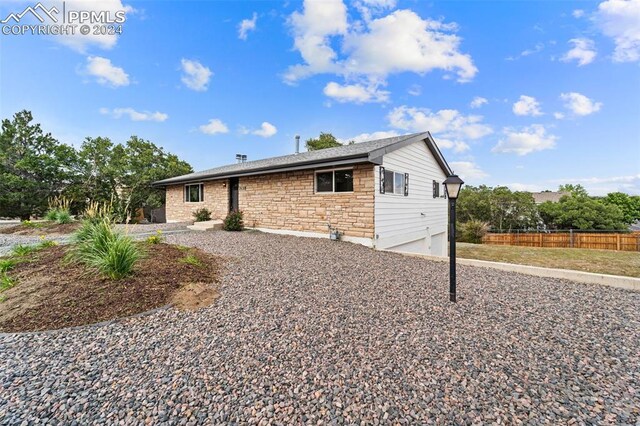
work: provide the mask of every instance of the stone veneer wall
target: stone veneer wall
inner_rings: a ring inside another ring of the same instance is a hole
[[[166,218],[168,222],[185,221],[193,221],[193,212],[203,207],[209,209],[212,213],[212,219],[223,219],[228,212],[228,202],[229,192],[227,180],[204,182],[204,201],[196,203],[188,203],[184,201],[184,184],[168,186],[166,189]]]
[[[367,238],[374,238],[374,165],[354,165],[354,191],[350,193],[314,193],[314,170],[287,172],[245,177],[239,178],[239,205],[244,214],[244,222],[247,227],[288,230],[329,234],[328,223],[337,228],[347,236]],[[212,211],[212,219],[223,219],[228,211],[229,195],[228,180],[204,182],[205,200],[199,203],[184,203],[183,185],[167,186],[166,216],[168,221],[193,221],[192,212],[200,208],[205,207]]]
[[[257,176],[241,177],[239,181],[239,205],[244,214],[244,225],[250,227],[323,233],[328,235],[328,223],[337,228],[347,236],[370,238],[374,238],[374,165],[354,165],[354,191],[350,193],[314,193],[314,170],[288,172]]]

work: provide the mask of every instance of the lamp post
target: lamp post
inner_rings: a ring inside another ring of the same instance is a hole
[[[449,231],[450,247],[449,253],[450,261],[450,288],[449,290],[451,302],[456,302],[456,201],[458,197],[460,189],[464,182],[456,175],[449,175],[444,182],[449,202],[450,211],[449,216],[450,233]]]

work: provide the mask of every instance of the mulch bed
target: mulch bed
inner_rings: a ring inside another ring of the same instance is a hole
[[[103,278],[85,268],[83,264],[71,263],[65,259],[67,246],[55,246],[36,252],[9,272],[9,276],[17,280],[16,286],[1,293],[6,298],[0,305],[0,332],[38,331],[90,324],[133,315],[166,305],[175,299],[178,306],[185,309],[201,307],[205,300],[209,305],[218,297],[214,285],[217,281],[222,262],[222,258],[205,253],[197,249],[190,249],[164,244],[143,244],[147,255],[137,264],[132,276],[116,281]],[[195,256],[201,264],[195,265],[182,262],[187,255]]]
[[[0,234],[6,234],[30,236],[51,235],[64,235],[74,233],[80,226],[80,222],[74,222],[66,224],[61,224],[50,222],[37,222],[32,226],[26,226],[22,224],[0,227]]]

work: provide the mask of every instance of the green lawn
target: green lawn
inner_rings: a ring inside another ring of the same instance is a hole
[[[559,248],[541,248],[458,243],[456,257],[545,267],[576,270],[588,272],[636,277],[640,277],[640,252],[630,252],[602,250]]]

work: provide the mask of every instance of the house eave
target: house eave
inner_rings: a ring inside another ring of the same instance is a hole
[[[248,170],[244,172],[231,172],[212,175],[206,175],[181,179],[171,179],[154,182],[151,186],[160,188],[175,185],[219,180],[231,178],[271,174],[285,172],[305,170],[340,166],[365,163],[380,164],[377,159],[370,159],[368,154],[351,157],[336,159],[319,162],[317,161],[295,164],[295,165],[279,167],[271,167]]]

